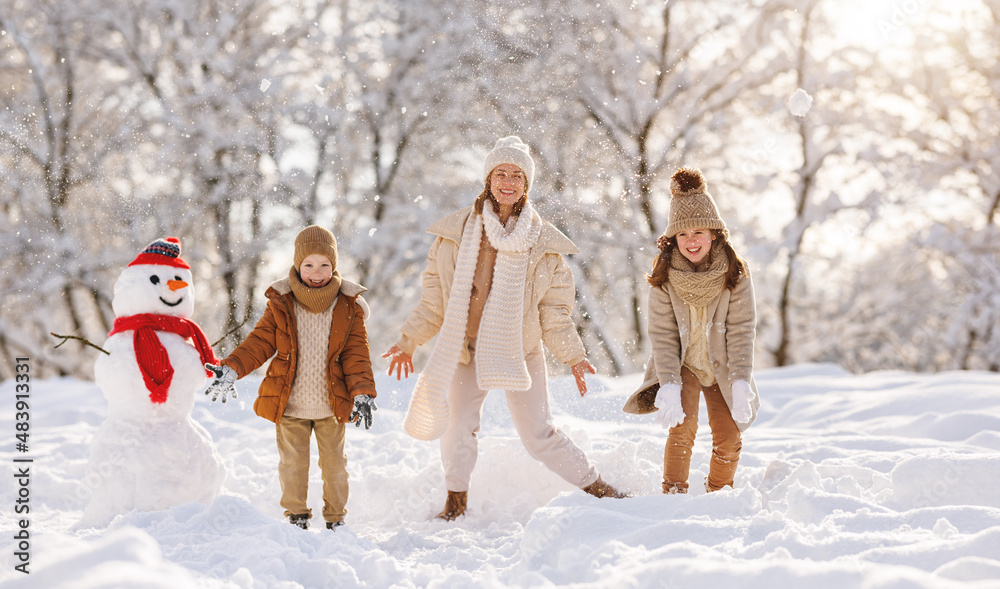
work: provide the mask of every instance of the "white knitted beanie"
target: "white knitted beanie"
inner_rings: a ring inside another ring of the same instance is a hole
[[[486,157],[484,167],[484,178],[489,176],[493,169],[499,164],[514,164],[523,170],[526,176],[528,186],[533,187],[534,163],[529,153],[529,147],[514,135],[498,139],[493,149]]]

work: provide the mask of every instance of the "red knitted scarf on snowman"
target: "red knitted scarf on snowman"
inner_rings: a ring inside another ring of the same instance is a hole
[[[153,314],[138,314],[130,316],[116,318],[109,336],[125,331],[134,330],[133,340],[136,358],[146,386],[150,393],[150,398],[153,403],[165,403],[174,372],[167,352],[156,333],[158,330],[177,334],[184,338],[193,340],[194,344],[200,355],[202,363],[218,364],[218,360],[201,328],[194,322],[188,319],[172,316]],[[211,376],[211,372],[206,369],[206,373]]]

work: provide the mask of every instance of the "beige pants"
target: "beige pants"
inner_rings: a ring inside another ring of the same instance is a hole
[[[687,492],[691,457],[698,426],[699,398],[704,394],[713,442],[707,485],[708,491],[715,491],[734,484],[734,478],[742,448],[741,434],[718,385],[703,387],[696,376],[686,367],[682,367],[681,373],[682,379],[681,402],[685,415],[685,421],[670,429],[664,455],[664,469],[663,492]]]
[[[582,488],[596,481],[598,474],[584,454],[567,436],[552,425],[547,386],[547,374],[543,352],[539,349],[527,356],[526,361],[532,384],[528,391],[506,391],[507,402],[514,427],[529,454],[572,485]],[[447,490],[459,492],[468,491],[472,472],[478,457],[478,437],[483,407],[488,391],[480,390],[477,384],[475,359],[468,364],[459,364],[448,393],[450,419],[448,427],[441,439],[441,453],[445,471]]]
[[[312,514],[311,509],[307,505],[307,495],[310,461],[310,435],[315,431],[318,448],[319,462],[323,483],[323,519],[328,522],[342,521],[347,513],[345,506],[348,498],[348,477],[344,447],[346,426],[333,417],[319,420],[309,420],[283,416],[276,428],[279,459],[279,479],[282,490],[280,505],[284,508],[286,517],[293,514]]]

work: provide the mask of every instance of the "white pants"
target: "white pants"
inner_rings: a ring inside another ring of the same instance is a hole
[[[514,427],[529,454],[572,485],[582,488],[594,483],[599,476],[584,454],[567,436],[552,425],[547,386],[547,374],[543,352],[540,348],[527,356],[526,361],[532,384],[528,391],[506,391],[507,402]],[[478,457],[478,437],[483,405],[489,391],[481,390],[477,384],[475,358],[468,364],[459,364],[448,393],[449,413],[449,425],[441,439],[441,452],[445,473],[447,490],[459,492],[468,491],[471,475]]]

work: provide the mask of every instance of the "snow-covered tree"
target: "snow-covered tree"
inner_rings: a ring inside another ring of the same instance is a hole
[[[104,11],[100,23],[108,34],[102,57],[126,70],[147,98],[148,122],[160,145],[162,166],[156,172],[165,175],[172,207],[169,214],[150,220],[149,231],[176,231],[194,237],[214,266],[211,274],[222,278],[219,287],[226,321],[215,327],[225,333],[248,321],[256,309],[255,296],[259,295],[258,273],[271,239],[284,223],[267,223],[264,216],[277,204],[290,199],[289,183],[281,176],[287,171],[278,165],[295,143],[284,136],[295,106],[314,98],[299,81],[304,68],[320,66],[318,24],[331,2],[306,3],[293,8],[273,0],[255,0],[231,6],[208,1],[179,2],[164,0]]]
[[[135,153],[142,127],[140,106],[125,87],[107,83],[109,79],[94,73],[101,68],[91,49],[100,39],[89,24],[87,7],[75,2],[47,0],[40,2],[10,1],[0,13],[0,52],[5,56],[0,71],[0,105],[0,166],[3,170],[0,248],[4,252],[0,277],[0,342],[4,352],[16,350],[38,359],[40,369],[48,366],[64,374],[80,369],[87,360],[50,352],[51,330],[86,335],[108,331],[110,324],[110,288],[104,268],[108,260],[104,247],[115,233],[127,227],[130,220],[117,206],[116,191],[129,189],[131,168],[141,161],[141,152],[132,159],[125,154]],[[112,79],[119,78],[120,71],[104,71]]]
[[[497,116],[495,136],[517,131],[533,148],[538,172],[531,193],[541,211],[579,244],[583,253],[569,260],[577,275],[580,322],[588,346],[607,362],[610,373],[632,369],[643,360],[644,323],[639,312],[646,288],[642,276],[652,261],[656,233],[663,229],[667,200],[666,182],[675,167],[688,163],[707,166],[723,142],[712,139],[732,102],[770,79],[784,67],[787,53],[771,42],[783,32],[782,4],[760,3],[690,5],[656,2],[587,5],[556,1],[538,4],[498,3],[478,12],[475,44],[480,60],[473,69],[489,73],[478,81],[479,94]]]
[[[644,320],[645,281],[669,207],[668,178],[682,164],[702,167],[741,252],[749,258],[758,290],[760,365],[820,360],[840,362],[858,371],[893,365],[913,369],[997,367],[996,227],[1000,220],[1000,180],[995,138],[1000,108],[997,2],[965,0],[964,10],[928,8],[902,23],[901,37],[874,51],[847,38],[841,4],[821,0],[591,3],[569,1],[311,0],[291,5],[278,1],[157,0],[130,4],[107,0],[10,0],[0,14],[0,170],[0,248],[0,375],[12,353],[30,353],[42,370],[89,376],[94,352],[52,351],[51,331],[101,340],[111,324],[110,295],[116,274],[149,241],[169,234],[181,237],[198,285],[197,319],[213,340],[234,329],[219,351],[231,348],[262,309],[264,288],[286,272],[292,237],[304,224],[323,223],[338,235],[344,276],[364,282],[374,310],[369,327],[373,354],[389,346],[420,293],[419,275],[431,239],[422,230],[433,220],[471,202],[482,188],[482,159],[498,137],[516,133],[531,146],[537,171],[531,195],[536,207],[582,248],[568,259],[577,279],[580,332],[602,373],[633,371],[645,361]],[[900,261],[900,267],[880,274],[880,257]],[[901,296],[926,281],[920,295]]]
[[[771,88],[770,96],[785,98],[766,109],[765,119],[784,134],[784,140],[773,136],[751,151],[739,168],[752,192],[766,194],[772,205],[776,199],[783,204],[768,224],[783,223],[779,235],[768,232],[747,238],[768,262],[758,299],[765,302],[761,320],[762,340],[775,365],[781,366],[807,359],[795,350],[808,348],[817,319],[814,302],[808,299],[806,282],[823,279],[824,258],[855,255],[859,253],[822,236],[834,223],[849,226],[860,216],[870,221],[879,205],[886,202],[883,183],[878,181],[873,166],[858,155],[880,140],[870,129],[874,122],[869,106],[874,94],[856,74],[873,68],[870,54],[848,44],[839,43],[835,33],[836,3],[814,0],[800,4],[794,20],[794,61],[787,77],[780,78]]]
[[[996,294],[1000,285],[996,274],[1000,258],[1000,145],[996,140],[1000,124],[1000,3],[990,0],[960,3],[944,17],[930,12],[912,32],[912,46],[925,48],[925,56],[908,71],[909,76],[897,78],[896,91],[920,107],[920,116],[905,126],[903,135],[917,144],[922,164],[917,174],[926,182],[955,195],[960,203],[935,212],[933,216],[944,224],[929,234],[927,246],[937,250],[951,262],[946,266],[957,291],[962,293],[960,304],[954,306],[948,333],[955,356],[955,367],[1000,370],[1000,300]]]

